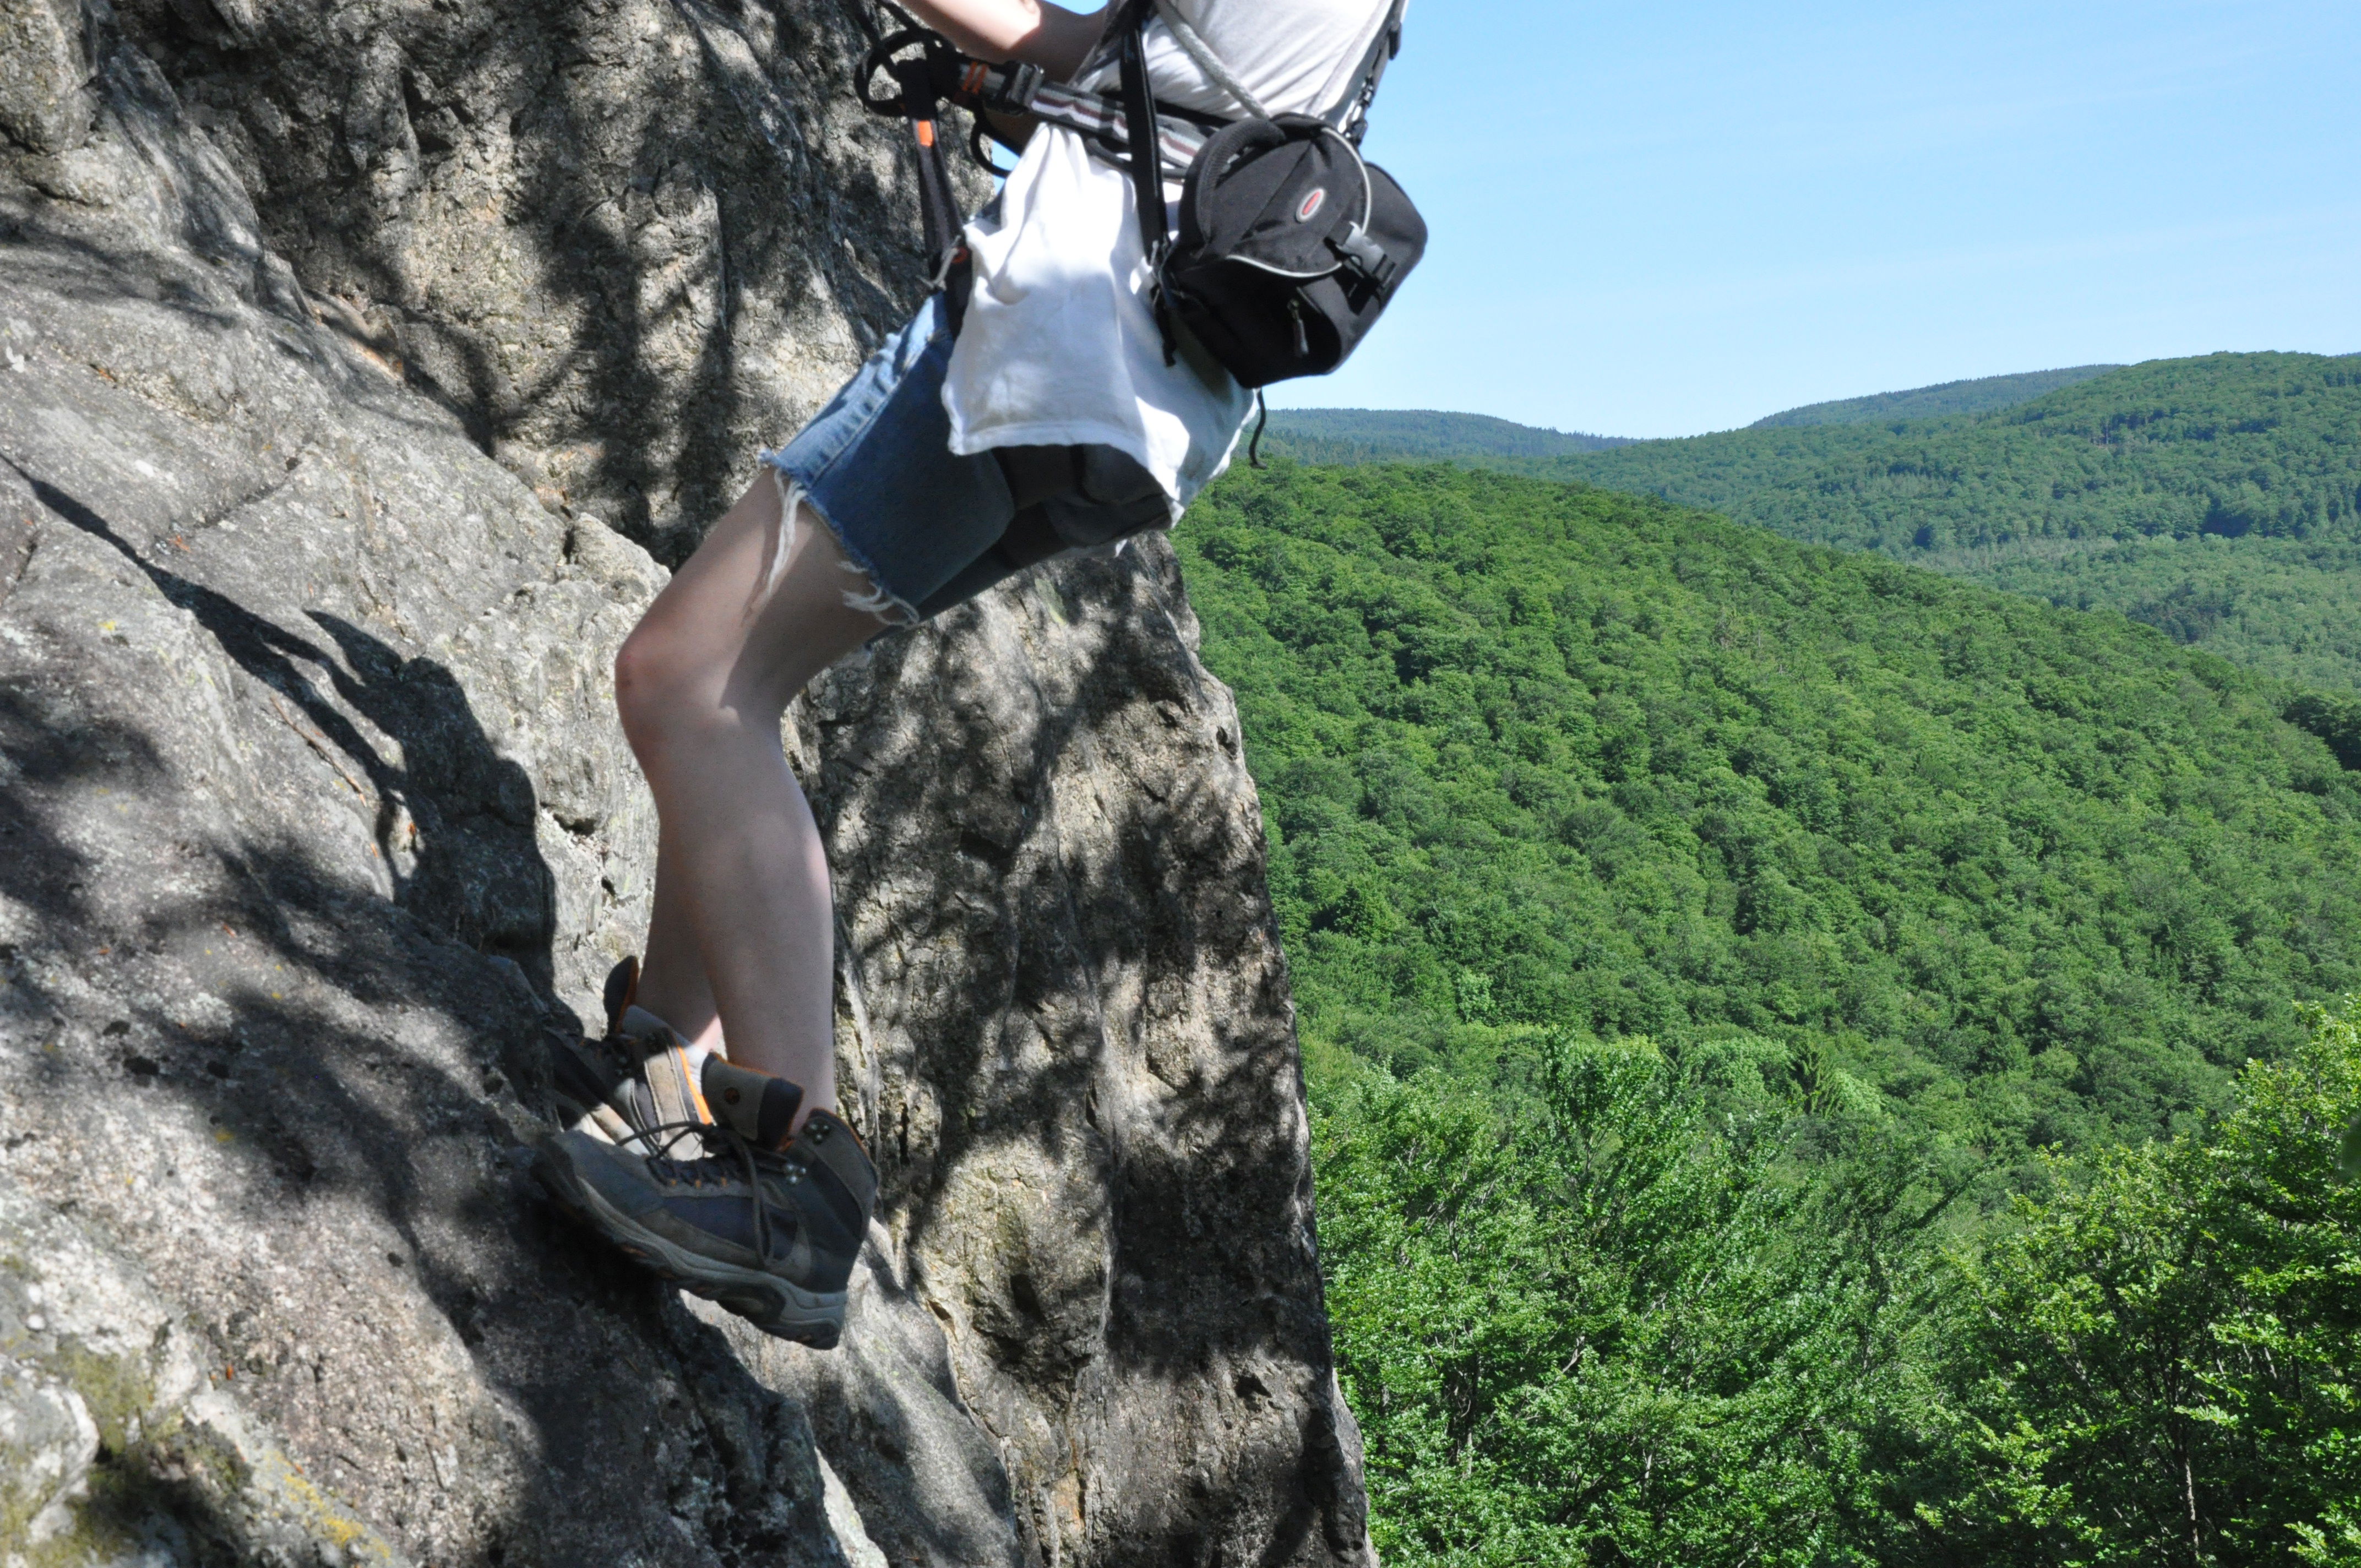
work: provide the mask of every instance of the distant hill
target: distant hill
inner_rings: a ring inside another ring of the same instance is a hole
[[[1659,496],[1808,542],[1873,551],[2073,609],[2113,609],[2243,664],[2325,688],[2361,689],[2361,356],[2226,352],[2113,369],[1993,411],[1873,422],[1791,422],[1542,457],[1466,446],[1452,451],[1393,449],[1383,457],[1433,457]]]
[[[2040,396],[2125,367],[2121,365],[2100,364],[1961,380],[1905,390],[1802,406],[1765,417],[1748,428],[1755,429],[1905,421],[1992,412],[2029,401]]]
[[[1530,426],[1489,416],[1438,411],[1310,409],[1272,411],[1265,440],[1265,450],[1314,464],[1491,458],[1543,459],[1645,444],[1636,440]],[[2125,367],[2114,365],[2092,365],[1971,379],[1795,408],[1759,420],[1750,429],[1877,422],[1992,412]]]
[[[1604,450],[1629,444],[1627,439],[1533,427],[1484,415],[1432,411],[1316,409],[1272,411],[1264,441],[1265,450],[1317,465],[1401,460],[1448,460],[1472,457],[1540,459]]]

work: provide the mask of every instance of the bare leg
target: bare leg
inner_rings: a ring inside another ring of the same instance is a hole
[[[626,733],[654,795],[662,825],[655,921],[641,989],[642,1003],[685,1032],[725,1026],[731,1058],[801,1084],[807,1111],[835,1108],[832,987],[832,911],[829,873],[813,815],[780,747],[784,707],[817,674],[888,624],[874,612],[851,607],[846,590],[865,587],[826,528],[805,510],[785,529],[779,488],[766,475],[733,507],[657,599],[617,656],[618,703]]]
[[[681,858],[668,851],[661,831],[651,922],[643,953],[640,1003],[661,1017],[689,1043],[727,1053],[717,1004],[705,973],[684,872],[677,869]]]

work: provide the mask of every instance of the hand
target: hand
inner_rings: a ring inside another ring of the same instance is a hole
[[[1040,66],[1053,80],[1069,80],[1098,45],[1113,5],[1081,14],[1044,0],[903,0],[907,10],[949,38],[962,52],[991,61],[1020,61]]]

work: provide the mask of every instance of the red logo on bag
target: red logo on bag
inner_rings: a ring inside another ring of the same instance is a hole
[[[1323,206],[1327,193],[1325,188],[1315,188],[1304,198],[1295,215],[1295,221],[1301,223],[1309,222]]]

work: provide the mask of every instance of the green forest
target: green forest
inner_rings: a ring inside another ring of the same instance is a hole
[[[1378,1545],[1389,1563],[2361,1563],[2361,1204],[2334,1174],[2338,1137],[2361,1100],[2361,1036],[2340,999],[2361,985],[2361,702],[2285,685],[2150,626],[1994,592],[1870,554],[1813,548],[1647,497],[1451,466],[1312,467],[1285,463],[1216,486],[1176,538],[1209,665],[1235,689],[1271,843],[1271,887],[1293,975],[1314,1122],[1322,1242],[1343,1378],[1366,1437]]]
[[[2223,354],[2119,368],[1989,411],[1913,418],[1952,388],[1892,395],[1899,417],[1861,416],[1876,398],[1791,411],[1751,429],[1549,456],[1367,444],[1360,458],[1304,450],[1323,461],[1444,457],[1663,497],[1807,542],[1878,552],[1987,585],[2079,608],[2112,608],[2251,668],[2326,687],[2361,686],[2361,356]],[[1827,410],[1849,411],[1844,422],[1794,422]],[[1954,385],[2031,384],[2030,377]]]

